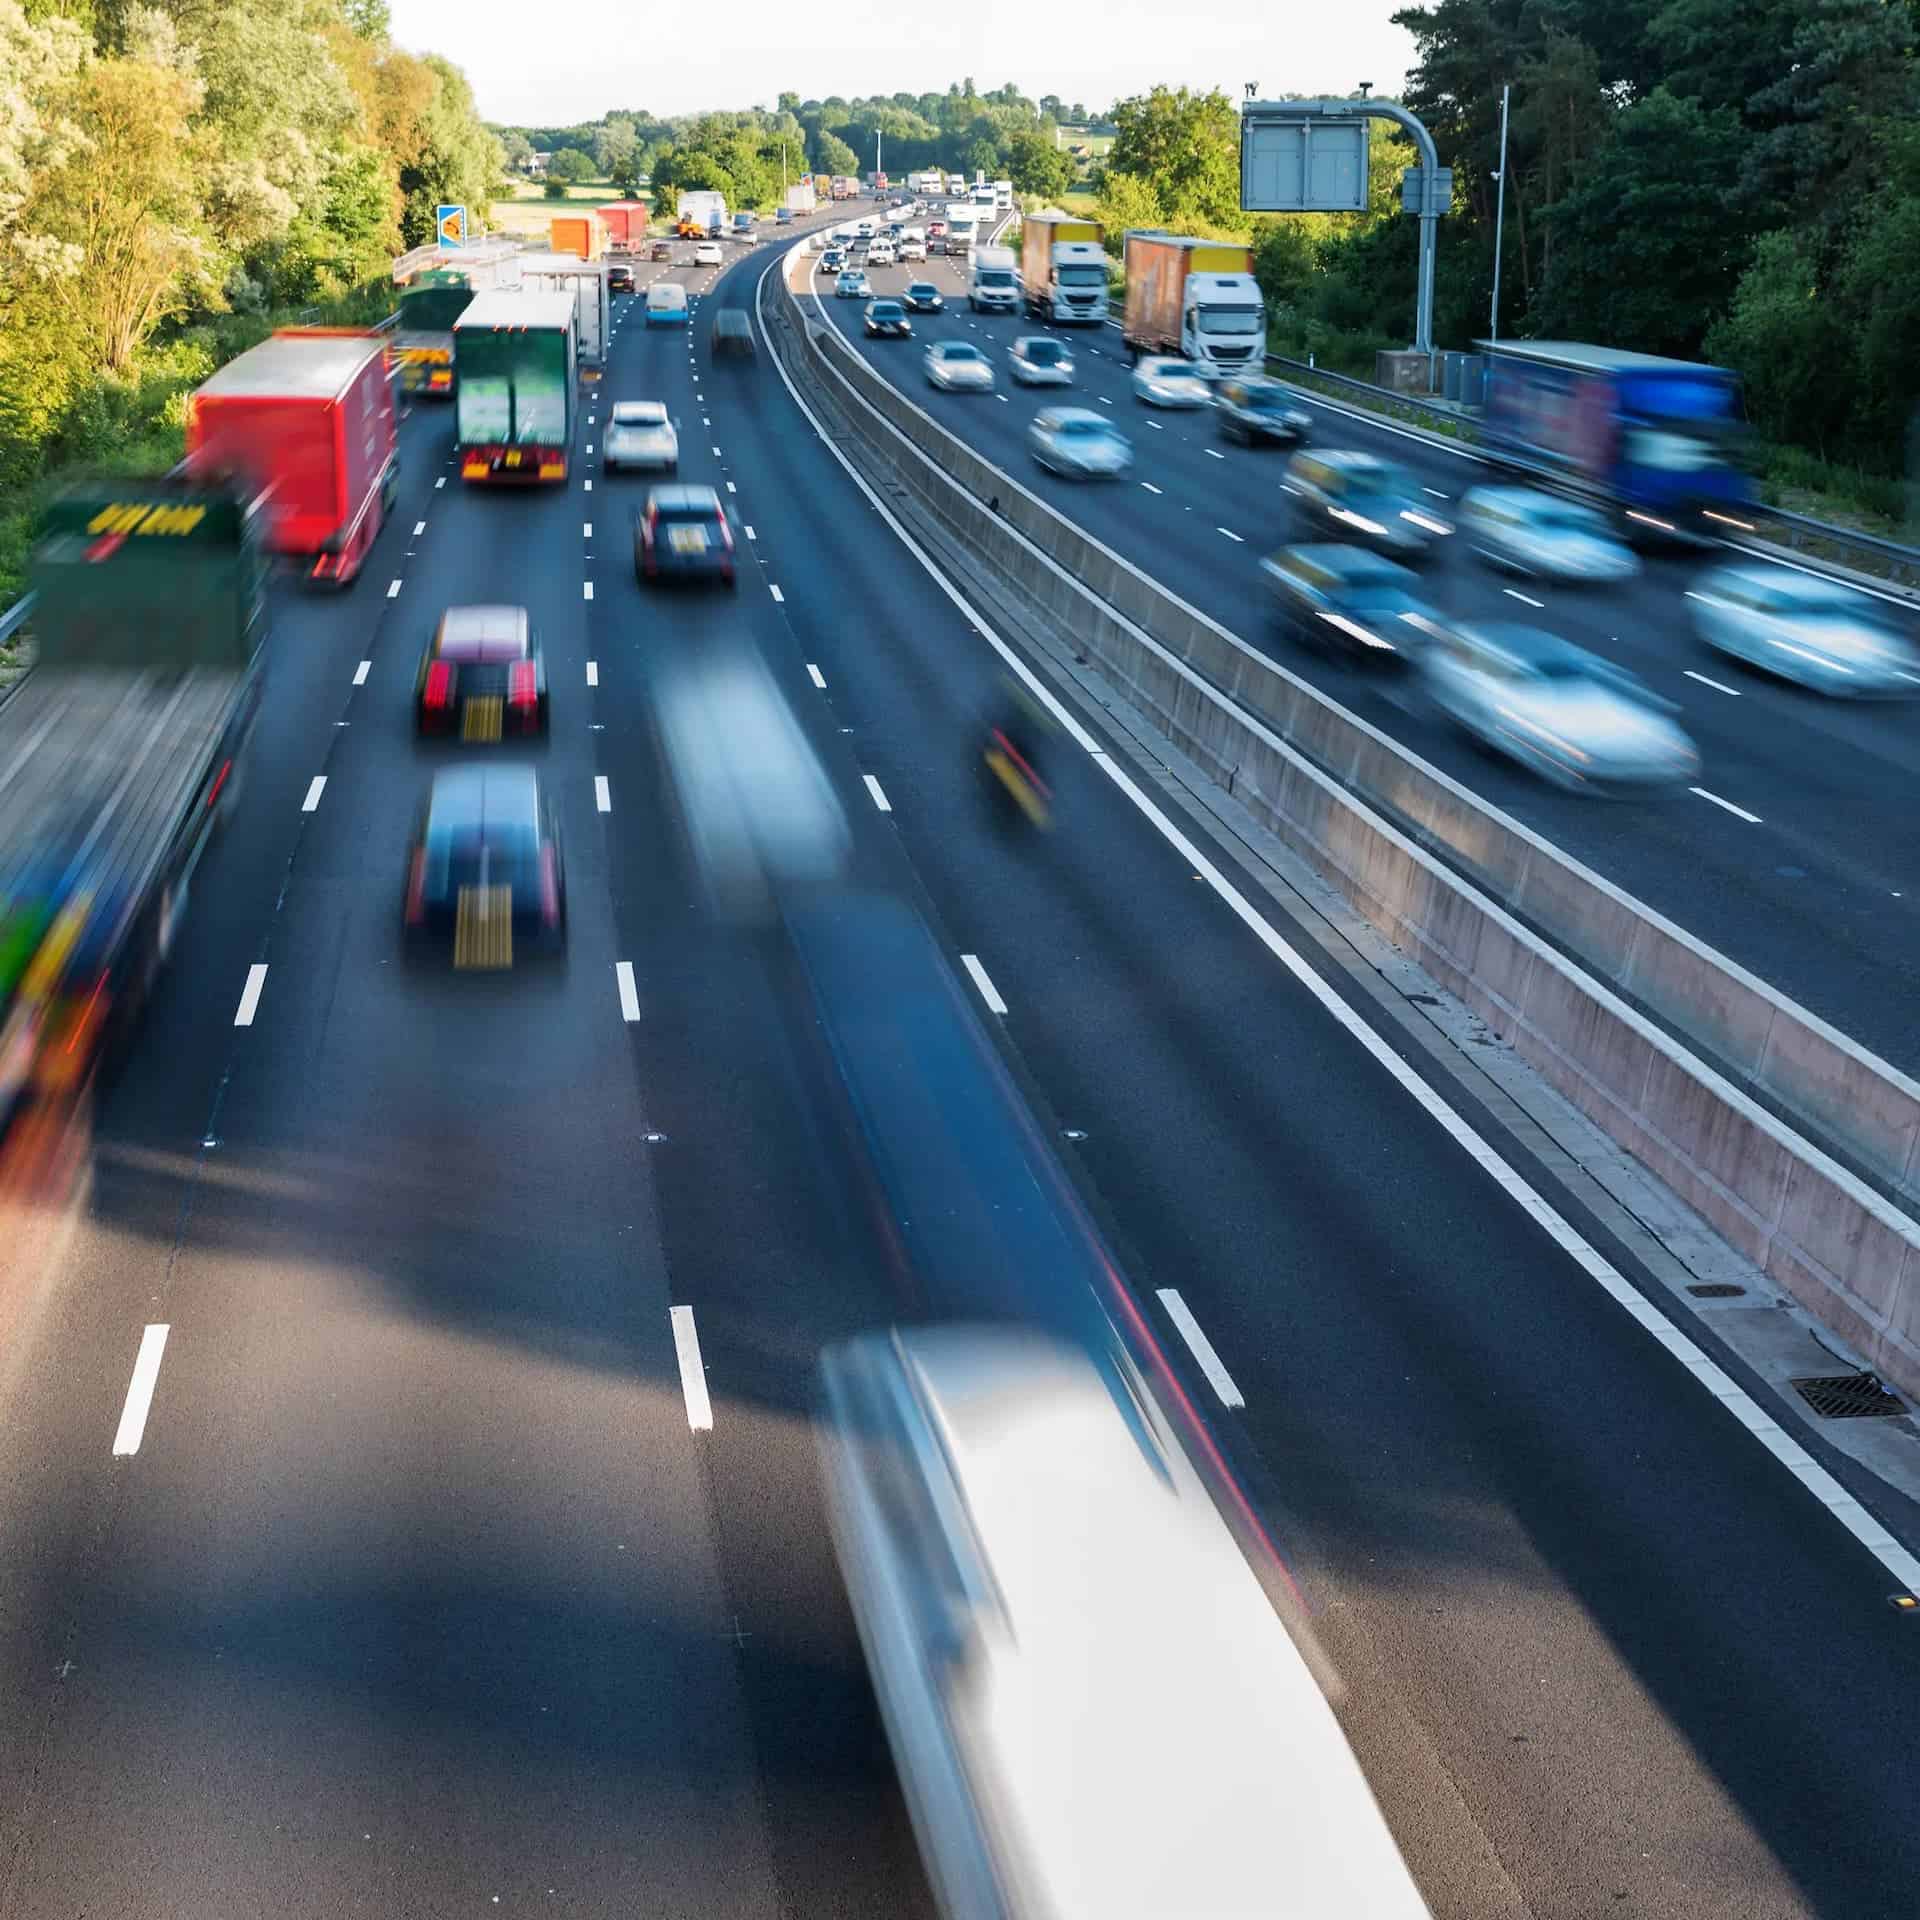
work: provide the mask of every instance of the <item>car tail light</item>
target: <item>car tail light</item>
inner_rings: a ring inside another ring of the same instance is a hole
[[[532,710],[537,708],[538,701],[537,668],[532,660],[522,660],[512,664],[509,675],[508,703],[517,709]]]
[[[430,711],[449,708],[452,701],[454,670],[450,661],[438,660],[430,664],[426,677],[422,702]]]
[[[641,522],[643,539],[649,547],[653,544],[658,517],[658,506],[650,503]]]
[[[724,513],[720,513],[716,517],[722,544],[731,552],[734,544]]]
[[[558,878],[554,846],[549,843],[542,846],[540,856],[540,877],[543,921],[549,926],[557,925],[559,912]]]
[[[407,925],[420,925],[424,918],[424,902],[426,851],[424,846],[415,847],[411,861],[406,898],[405,916]]]

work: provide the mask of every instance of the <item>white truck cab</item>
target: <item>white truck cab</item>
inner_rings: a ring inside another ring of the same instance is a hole
[[[1182,304],[1180,350],[1204,376],[1219,377],[1265,370],[1265,302],[1258,283],[1248,274],[1197,272],[1187,277]]]
[[[1017,258],[1011,248],[992,246],[976,246],[972,252],[969,282],[969,306],[976,312],[1016,312],[1021,298]]]

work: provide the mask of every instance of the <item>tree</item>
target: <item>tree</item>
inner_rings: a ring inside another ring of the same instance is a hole
[[[581,183],[595,178],[596,170],[593,158],[578,148],[564,147],[549,155],[548,179],[569,183]]]
[[[1108,160],[1109,168],[1147,181],[1167,216],[1229,226],[1242,225],[1239,203],[1239,124],[1232,102],[1219,90],[1204,94],[1157,85],[1146,95],[1123,100],[1114,109],[1116,132]]]
[[[964,164],[968,171],[979,174],[991,179],[999,176],[1001,157],[998,145],[990,139],[976,139],[969,146]]]
[[[1152,229],[1164,226],[1165,219],[1158,196],[1150,184],[1135,175],[1108,169],[1103,176],[1097,202],[1100,219],[1106,235],[1106,249],[1116,257],[1122,257],[1125,232],[1132,228]]]
[[[637,145],[637,136],[633,121],[623,116],[609,116],[596,140],[594,154],[600,172],[610,177],[618,176],[630,168]]]
[[[847,143],[831,132],[823,129],[815,138],[813,166],[816,172],[832,175],[855,175],[859,169],[858,157]]]
[[[1766,235],[1757,243],[1752,261],[1737,284],[1726,312],[1707,334],[1705,352],[1744,374],[1748,417],[1763,434],[1776,439],[1798,439],[1824,453],[1833,449],[1842,431],[1847,410],[1847,382],[1835,376],[1849,358],[1850,330],[1830,291],[1823,288],[1816,250],[1805,235],[1783,230]]]
[[[1068,156],[1059,150],[1050,136],[1028,131],[1015,134],[1008,144],[1006,162],[1009,177],[1018,191],[1056,199],[1068,192],[1074,178],[1074,167]]]

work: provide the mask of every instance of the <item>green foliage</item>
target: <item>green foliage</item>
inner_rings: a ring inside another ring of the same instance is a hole
[[[1149,183],[1166,219],[1185,231],[1193,220],[1217,227],[1245,229],[1239,205],[1239,127],[1234,105],[1221,90],[1200,94],[1186,88],[1170,89],[1162,85],[1147,94],[1119,102],[1114,109],[1115,134],[1107,168]]]
[[[548,180],[569,183],[582,183],[596,177],[597,169],[592,155],[573,147],[562,147],[550,155],[548,167]]]
[[[563,201],[569,198],[569,190],[567,182],[562,178],[549,175],[542,186],[543,197],[548,200]]]
[[[858,157],[846,141],[831,131],[823,129],[815,135],[812,146],[814,172],[832,175],[853,175],[858,169]]]
[[[1006,175],[1019,193],[1039,196],[1049,201],[1056,200],[1070,189],[1075,179],[1075,168],[1068,155],[1061,151],[1052,137],[1036,132],[1023,130],[1010,137],[1005,158]]]

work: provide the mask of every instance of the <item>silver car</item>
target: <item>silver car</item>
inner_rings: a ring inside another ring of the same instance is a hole
[[[1821,692],[1842,696],[1911,695],[1920,685],[1920,653],[1895,630],[1873,597],[1837,581],[1785,567],[1760,564],[1717,568],[1703,575],[1688,595],[1694,632],[1707,646]]]
[[[1180,408],[1197,408],[1212,404],[1212,392],[1209,382],[1185,358],[1156,356],[1140,359],[1132,374],[1132,388],[1136,398],[1150,405]]]
[[[1133,463],[1132,445],[1106,416],[1087,408],[1046,408],[1034,417],[1028,432],[1029,447],[1038,465],[1064,477],[1111,477],[1125,473]]]
[[[930,383],[945,390],[991,391],[994,384],[992,365],[977,348],[968,343],[955,341],[941,341],[929,346],[924,357],[925,370]]]
[[[1470,545],[1498,566],[1571,583],[1619,581],[1639,572],[1639,560],[1600,514],[1582,505],[1536,489],[1517,487],[1491,487],[1469,490],[1460,503],[1461,525]]]
[[[835,292],[837,298],[872,298],[872,289],[867,275],[863,270],[852,268],[842,271],[836,279]]]
[[[1008,370],[1017,384],[1069,386],[1073,383],[1073,362],[1064,345],[1055,339],[1043,335],[1022,337],[1015,340],[1009,353]]]
[[[1432,638],[1420,656],[1426,684],[1437,706],[1472,737],[1566,789],[1596,792],[1690,781],[1700,772],[1699,752],[1675,718],[1679,710],[1621,667],[1540,629],[1505,622],[1443,630]]]
[[[603,442],[603,465],[608,469],[627,468],[673,472],[677,470],[678,438],[665,404],[655,401],[620,401],[613,405]]]

